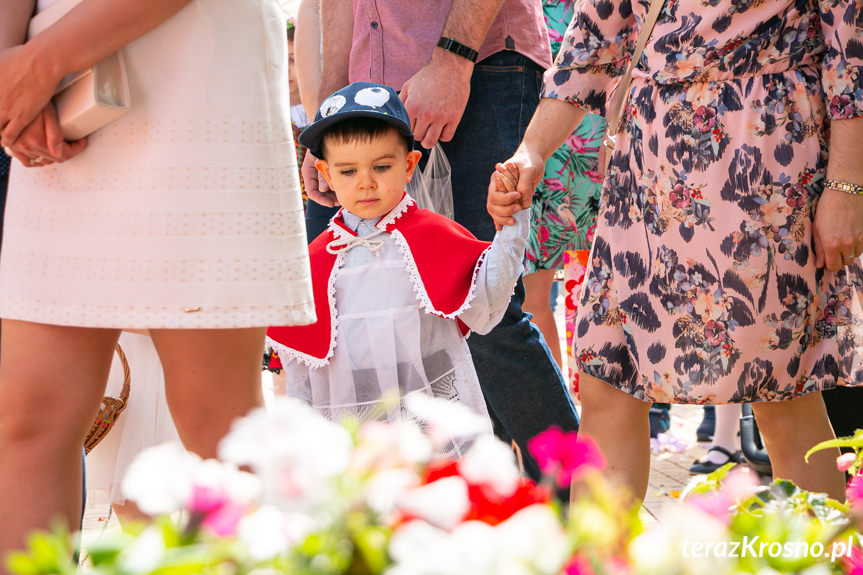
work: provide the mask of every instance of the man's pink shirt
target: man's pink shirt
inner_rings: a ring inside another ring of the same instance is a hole
[[[391,86],[397,90],[428,61],[444,27],[452,2],[445,0],[353,0],[354,24],[350,58],[349,81],[370,81]],[[550,46],[540,0],[505,0],[479,52],[478,61],[501,50],[513,50],[527,57],[545,69],[551,66]]]

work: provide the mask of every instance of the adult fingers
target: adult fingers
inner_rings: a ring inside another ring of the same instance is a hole
[[[61,161],[67,161],[73,158],[82,152],[86,147],[88,141],[87,138],[83,138],[76,141],[70,142],[63,142],[62,146]]]
[[[452,140],[455,135],[458,126],[460,122],[460,119],[459,122],[449,122],[444,126],[439,138],[441,141],[448,142]]]
[[[817,225],[813,227],[813,239],[815,258],[815,264],[816,268],[821,268],[825,266],[825,260],[824,249],[821,241],[819,229]]]
[[[535,169],[531,166],[518,166],[518,179],[517,190],[520,194],[522,207],[528,207],[532,198],[534,189],[538,183],[538,179],[535,173]]]
[[[44,124],[45,142],[49,150],[55,158],[60,158],[64,152],[64,140],[62,130],[60,126],[56,110],[52,104],[48,104],[43,111],[42,117]]]
[[[421,145],[426,149],[432,149],[434,146],[440,138],[442,132],[443,126],[442,124],[436,122],[429,124],[429,125],[423,138],[421,141]]]
[[[837,271],[843,267],[843,263],[842,258],[844,254],[842,243],[832,237],[826,240],[822,237],[822,245],[824,252],[825,266],[828,271]]]

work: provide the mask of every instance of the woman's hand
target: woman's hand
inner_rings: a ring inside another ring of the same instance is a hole
[[[27,126],[13,145],[5,148],[8,154],[19,160],[24,167],[41,167],[66,161],[78,155],[86,146],[86,138],[73,142],[64,142],[62,133],[54,106],[50,103],[41,111],[34,121]]]
[[[12,148],[24,130],[36,120],[48,104],[60,80],[42,67],[36,66],[30,50],[26,45],[11,48],[0,52],[0,142],[3,146]],[[59,156],[59,150],[55,150],[54,156]]]
[[[813,236],[816,267],[825,267],[831,271],[837,271],[853,262],[863,251],[863,196],[852,194],[826,187],[817,203],[813,229]]]

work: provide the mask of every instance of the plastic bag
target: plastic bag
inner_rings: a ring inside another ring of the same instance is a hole
[[[416,169],[412,178],[405,188],[408,194],[416,200],[418,207],[432,211],[454,220],[450,164],[444,152],[438,142],[430,151],[428,160],[424,169]]]

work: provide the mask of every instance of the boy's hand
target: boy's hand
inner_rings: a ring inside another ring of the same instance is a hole
[[[517,190],[518,176],[515,166],[505,166],[501,164],[496,164],[496,171],[492,174],[488,192],[487,209],[495,223],[496,230],[501,230],[504,225],[515,225],[515,220],[510,216],[523,209],[522,196]]]

